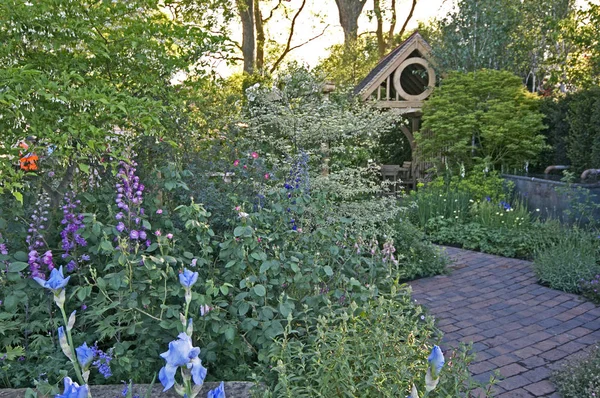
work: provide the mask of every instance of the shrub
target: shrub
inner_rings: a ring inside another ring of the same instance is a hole
[[[579,285],[581,280],[590,280],[600,272],[600,253],[596,235],[580,230],[574,229],[570,231],[563,231],[556,243],[545,246],[536,251],[534,259],[534,269],[536,274],[541,282],[553,288],[567,292],[576,293],[580,291]]]
[[[469,171],[476,165],[493,168],[510,167],[522,168],[526,161],[533,162],[544,147],[544,137],[538,133],[543,129],[542,119],[543,115],[538,111],[537,97],[527,92],[520,79],[509,72],[484,69],[476,72],[464,73],[452,72],[434,92],[431,97],[423,106],[423,131],[432,131],[434,134],[416,134],[415,138],[421,154],[425,159],[439,163],[441,158],[449,168],[456,170],[461,164]]]
[[[351,303],[347,308],[331,302],[316,324],[301,332],[289,324],[281,341],[272,347],[270,359],[275,374],[265,380],[268,387],[265,397],[284,397],[307,396],[336,397],[356,396],[369,397],[392,397],[407,396],[414,382],[420,392],[424,389],[424,377],[428,365],[426,359],[432,343],[440,338],[433,326],[433,319],[425,315],[421,307],[411,302],[409,291],[403,287],[389,294]],[[477,385],[471,378],[467,367],[473,356],[467,355],[464,348],[447,356],[447,364],[441,371],[439,386],[427,396],[459,396],[475,389]]]
[[[552,380],[555,385],[561,397],[566,398],[596,397],[600,396],[600,346],[596,345],[586,357],[574,359],[567,362],[557,371],[552,376]]]
[[[596,304],[600,304],[600,274],[595,276],[590,280],[583,279],[580,283],[580,289],[583,296],[584,296]]]
[[[600,167],[600,88],[596,87],[573,94],[570,99],[569,106],[568,119],[570,127],[568,139],[567,155],[575,172],[579,173],[586,169]]]
[[[426,238],[425,234],[407,220],[400,219],[393,224],[394,232],[394,245],[396,250],[399,263],[399,272],[401,280],[411,280],[416,278],[427,277],[441,274],[445,272],[448,259],[445,255]]]

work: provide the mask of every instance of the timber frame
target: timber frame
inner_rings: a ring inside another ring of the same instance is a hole
[[[375,106],[400,114],[407,120],[408,124],[401,124],[399,128],[409,141],[413,156],[411,173],[412,178],[420,178],[429,166],[418,161],[414,135],[420,128],[423,102],[430,96],[438,78],[430,62],[431,47],[419,33],[415,32],[407,39],[380,61],[377,65],[354,89],[354,94],[364,101],[372,101]]]

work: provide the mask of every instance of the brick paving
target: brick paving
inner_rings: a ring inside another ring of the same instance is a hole
[[[470,367],[475,379],[485,382],[497,370],[503,379],[495,387],[495,397],[548,397],[555,398],[559,397],[549,379],[551,372],[559,367],[562,361],[585,352],[587,348],[600,341],[600,308],[576,295],[562,292],[538,285],[530,262],[491,255],[454,248],[444,247],[445,251],[453,261],[450,274],[412,281],[413,297],[421,304],[425,305],[436,318],[438,327],[444,332],[443,348],[457,346],[459,342],[472,342],[477,357]]]

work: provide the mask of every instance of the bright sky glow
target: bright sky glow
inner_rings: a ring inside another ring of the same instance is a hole
[[[323,35],[287,55],[286,60],[296,60],[313,67],[317,65],[321,59],[327,57],[329,47],[343,42],[343,31],[339,23],[338,10],[334,0],[308,0],[307,7],[298,19],[292,46],[305,42],[318,35],[327,27]],[[430,20],[443,17],[451,11],[457,0],[419,0],[412,18],[407,28],[408,31],[415,28],[420,21],[426,22]],[[267,26],[267,38],[273,38],[279,43],[286,43],[290,22],[280,14],[278,19],[274,18]],[[359,20],[359,34],[368,31],[374,32],[376,28],[375,18],[368,18],[373,8],[373,2],[368,0]],[[397,17],[396,32],[399,31],[410,10],[411,0],[397,0]],[[221,61],[216,68],[218,73],[225,77],[236,72],[241,72],[241,65],[230,67]],[[291,13],[290,20],[295,10],[300,7],[302,0],[289,0],[285,2]],[[232,36],[241,42],[241,26],[232,26]],[[577,6],[583,6],[587,4],[587,0],[576,0]],[[265,13],[271,9],[265,6],[261,8]],[[273,4],[277,4],[276,0],[272,0]]]

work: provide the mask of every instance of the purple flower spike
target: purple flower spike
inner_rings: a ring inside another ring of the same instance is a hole
[[[64,197],[64,204],[62,207],[64,217],[60,223],[65,226],[61,232],[62,244],[62,248],[65,252],[62,256],[62,258],[66,258],[71,255],[78,247],[83,247],[87,246],[87,241],[81,236],[80,232],[84,227],[83,218],[84,218],[83,214],[76,214],[76,209],[80,202],[79,200],[75,200],[75,192],[69,192]]]

